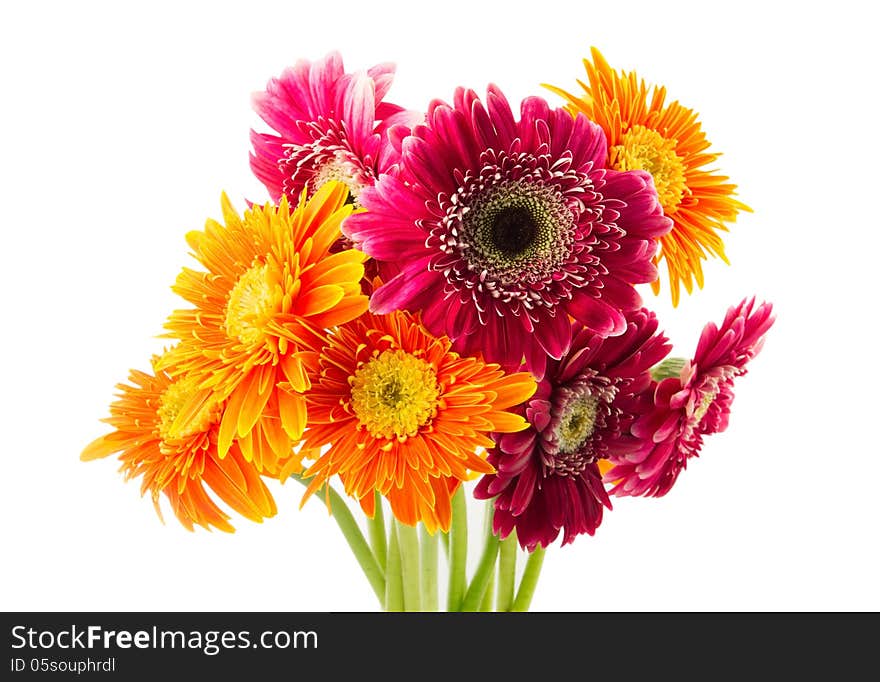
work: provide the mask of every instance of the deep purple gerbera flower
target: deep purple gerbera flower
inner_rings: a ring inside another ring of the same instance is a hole
[[[481,352],[490,361],[518,370],[523,360],[536,376],[541,377],[548,356],[560,360],[570,348],[572,316],[601,337],[620,335],[626,328],[624,313],[638,309],[642,301],[632,285],[657,279],[653,258],[659,236],[671,229],[671,221],[663,216],[650,174],[642,171],[617,172],[603,168],[607,143],[601,129],[582,115],[575,117],[563,109],[551,109],[543,99],[531,96],[522,102],[520,120],[516,121],[506,97],[490,85],[485,105],[472,90],[457,89],[453,106],[438,100],[431,103],[425,122],[403,141],[400,166],[361,194],[361,203],[368,211],[349,217],[342,229],[356,245],[378,261],[396,262],[401,269],[373,294],[370,307],[379,314],[397,309],[422,310],[424,323],[433,334],[449,336],[462,354]]]
[[[644,443],[638,450],[610,457],[613,467],[605,474],[605,481],[613,484],[612,493],[618,496],[662,496],[669,492],[690,458],[699,455],[704,436],[724,431],[728,425],[735,378],[746,375],[748,362],[757,355],[763,346],[765,336],[775,320],[770,303],[755,306],[755,299],[747,299],[729,309],[720,327],[710,322],[703,330],[693,359],[683,363],[681,371],[652,384],[647,391],[648,409],[633,425],[632,433]]]
[[[611,456],[621,457],[639,447],[639,441],[630,435],[630,427],[638,415],[637,401],[651,382],[650,368],[668,353],[669,347],[664,336],[657,332],[657,321],[653,313],[643,309],[626,315],[625,330],[621,336],[603,338],[577,323],[573,324],[571,350],[560,360],[548,360],[547,371],[534,396],[517,410],[532,424],[525,432],[500,435],[487,460],[496,467],[496,473],[484,476],[475,488],[475,497],[482,499],[495,498],[494,530],[504,539],[515,527],[520,546],[532,550],[539,545],[546,547],[563,531],[563,544],[570,543],[578,534],[593,534],[602,521],[603,507],[612,508],[597,463]]]

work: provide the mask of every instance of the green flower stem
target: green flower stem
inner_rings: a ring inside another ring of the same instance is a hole
[[[449,542],[449,576],[447,600],[447,612],[458,611],[465,592],[466,582],[467,538],[467,505],[463,486],[460,486],[452,500],[452,517]]]
[[[386,612],[399,612],[404,610],[404,598],[401,565],[401,555],[398,543],[398,535],[395,528],[395,522],[392,520],[387,552],[387,562],[384,601],[384,608]]]
[[[492,517],[493,507],[490,503],[487,507],[486,526],[486,538],[483,552],[479,563],[463,601],[460,610],[465,611],[475,611],[479,609],[495,569],[499,546],[499,539],[494,533],[492,527]]]
[[[368,520],[368,527],[370,542],[375,559],[384,573],[386,569],[387,556],[386,535],[382,497],[377,491],[375,494],[375,510],[373,518]]]
[[[515,530],[505,539],[500,541],[499,554],[499,563],[496,611],[505,612],[510,610],[514,600],[516,563],[518,547]]]
[[[448,561],[450,547],[449,540],[449,533],[447,532],[438,531],[444,551],[445,555]]]
[[[438,573],[438,534],[446,535],[438,531],[432,536],[422,523],[420,527],[421,570],[422,611],[438,611],[438,587],[437,583]]]
[[[342,497],[330,486],[326,486],[330,511],[365,575],[381,604],[383,605],[386,591],[384,573],[377,562],[359,526]],[[309,481],[293,475],[292,478],[308,487]],[[324,497],[325,486],[323,486],[314,494]]]
[[[518,612],[528,611],[533,596],[536,588],[544,558],[545,549],[538,545],[528,558],[524,572],[511,611]]]
[[[489,579],[489,583],[486,588],[479,610],[482,612],[491,612],[494,595],[495,579],[495,572],[491,571]]]
[[[418,534],[416,527],[401,523],[395,520],[393,523],[396,529],[400,555],[404,607],[404,611],[421,611],[420,591],[421,587],[421,577],[419,567],[419,556],[420,552]]]

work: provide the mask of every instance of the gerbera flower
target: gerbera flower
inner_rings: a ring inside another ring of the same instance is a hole
[[[648,391],[652,407],[633,424],[632,433],[644,443],[637,451],[611,457],[612,468],[605,474],[605,481],[614,484],[612,493],[619,496],[663,496],[670,490],[691,457],[698,456],[705,436],[723,431],[727,428],[732,401],[734,380],[747,373],[746,365],[762,348],[766,333],[774,322],[771,303],[764,303],[756,307],[754,299],[748,299],[729,309],[720,328],[709,322],[703,330],[693,359],[684,363],[679,374],[656,381]]]
[[[372,184],[378,175],[389,170],[398,159],[399,147],[394,145],[422,115],[383,101],[391,85],[395,68],[393,64],[380,64],[364,72],[346,73],[339,52],[332,52],[317,62],[301,60],[278,77],[270,80],[265,91],[253,94],[253,105],[256,112],[278,135],[250,131],[254,150],[250,157],[250,164],[254,173],[267,188],[273,200],[277,202],[283,194],[294,202],[307,184],[312,192],[328,180],[342,181],[348,187],[351,199],[355,202],[364,187]],[[393,140],[389,135],[396,125],[402,126]]]
[[[505,374],[497,365],[451,352],[449,338],[434,338],[410,313],[398,312],[380,317],[368,314],[337,329],[320,355],[320,376],[308,394],[309,425],[303,439],[303,450],[315,452],[330,445],[302,476],[313,477],[302,502],[334,475],[339,473],[348,494],[358,499],[367,516],[373,517],[375,490],[387,498],[395,518],[411,526],[422,520],[431,532],[438,528],[448,531],[451,520],[451,498],[461,482],[470,478],[473,472],[486,473],[493,470],[478,453],[493,446],[489,433],[511,433],[527,428],[524,418],[504,410],[527,399],[535,391],[535,382],[528,373]]]
[[[235,442],[224,457],[219,457],[216,447],[222,404],[213,398],[204,402],[183,429],[171,427],[181,408],[198,389],[196,383],[189,377],[176,378],[155,368],[159,358],[153,358],[154,374],[131,370],[128,384],[117,384],[118,398],[110,407],[111,416],[106,420],[115,430],[89,443],[80,456],[85,461],[102,458],[118,452],[126,480],[142,476],[141,494],[150,493],[156,510],[161,519],[160,494],[165,495],[175,515],[186,528],[193,530],[195,524],[231,532],[230,516],[215,503],[208,490],[239,514],[258,523],[276,513],[275,503],[253,464],[248,462]]]
[[[708,152],[710,144],[701,128],[697,113],[675,102],[666,103],[666,88],[655,86],[650,93],[643,80],[638,79],[634,72],[614,72],[596,48],[591,48],[592,61],[584,60],[589,84],[578,81],[584,92],[579,96],[553,86],[545,86],[567,100],[569,109],[574,115],[583,114],[601,126],[608,138],[608,158],[600,162],[616,170],[642,169],[651,173],[665,214],[673,220],[674,228],[662,238],[658,258],[666,261],[673,305],[678,305],[681,284],[691,294],[694,280],[701,289],[704,282],[701,260],[712,254],[728,263],[719,231],[727,231],[726,223],[734,222],[738,212],[752,210],[734,198],[736,185],[729,183],[727,177],[705,168],[721,155]],[[651,283],[656,294],[660,290],[659,279]]]
[[[559,360],[571,344],[569,314],[603,337],[622,333],[626,327],[624,312],[638,308],[641,300],[632,284],[656,279],[656,269],[652,262],[657,238],[672,226],[662,213],[649,175],[642,171],[617,172],[602,168],[607,150],[602,130],[582,116],[572,117],[563,109],[551,110],[543,99],[532,97],[522,102],[520,120],[516,121],[504,94],[490,85],[485,106],[471,90],[457,89],[453,106],[436,100],[429,108],[426,125],[416,127],[404,141],[399,172],[382,176],[375,186],[364,190],[360,201],[367,210],[348,219],[342,229],[362,250],[381,262],[396,261],[401,271],[371,296],[371,310],[382,314],[396,309],[423,310],[423,322],[433,334],[450,336],[456,351],[469,356],[481,350],[487,360],[517,371],[525,357],[528,368],[540,377],[548,355]]]
[[[599,462],[611,456],[622,457],[640,445],[628,432],[637,415],[636,399],[651,382],[650,368],[670,351],[665,337],[657,331],[657,321],[653,313],[643,309],[627,315],[627,327],[622,336],[603,338],[577,323],[573,324],[571,350],[559,360],[550,361],[545,375],[533,397],[516,409],[531,423],[527,430],[499,436],[497,447],[489,452],[488,461],[498,470],[481,478],[473,494],[479,499],[495,498],[494,531],[504,539],[515,529],[519,543],[530,552],[539,545],[546,548],[563,531],[562,545],[584,533],[593,534],[602,521],[604,508],[612,507],[602,482]]]
[[[368,301],[361,291],[364,254],[353,249],[331,254],[330,249],[339,236],[339,225],[352,211],[346,201],[348,190],[342,183],[329,182],[291,211],[285,196],[278,205],[255,206],[239,217],[224,194],[222,204],[225,226],[209,219],[204,230],[190,232],[186,239],[206,271],[183,269],[172,289],[196,307],[173,312],[166,324],[168,336],[182,341],[168,357],[169,366],[193,376],[200,390],[184,405],[171,427],[172,431],[187,430],[205,400],[227,401],[218,432],[217,452],[222,458],[236,438],[246,458],[258,460],[262,472],[277,473],[278,461],[291,456],[291,441],[300,438],[306,422],[306,404],[302,394],[310,385],[309,371],[315,368],[325,329],[349,321],[366,310]]]

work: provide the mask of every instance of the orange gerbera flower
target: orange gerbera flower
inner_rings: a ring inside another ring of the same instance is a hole
[[[373,517],[375,490],[387,498],[396,519],[411,526],[422,520],[429,531],[450,529],[451,499],[461,482],[475,474],[495,471],[485,460],[485,449],[495,445],[487,434],[517,432],[529,426],[523,417],[504,410],[528,399],[536,389],[535,380],[526,372],[507,374],[496,365],[453,353],[448,337],[433,338],[413,314],[396,312],[386,316],[366,315],[337,329],[320,355],[320,375],[308,393],[309,421],[302,448],[315,454],[326,445],[330,446],[302,476],[312,478],[302,503],[331,477],[338,473],[348,494],[358,499],[367,516]]]
[[[308,389],[326,329],[351,320],[366,310],[369,301],[360,288],[366,255],[354,249],[333,253],[329,251],[340,235],[340,224],[353,210],[346,202],[349,189],[341,182],[327,182],[306,202],[304,192],[298,205],[292,211],[285,196],[276,206],[253,207],[240,218],[224,195],[221,200],[225,226],[209,219],[204,230],[190,232],[186,239],[207,272],[183,269],[173,289],[196,308],[175,311],[166,324],[167,336],[181,341],[168,358],[169,367],[193,377],[199,387],[170,426],[172,434],[187,430],[208,401],[226,401],[218,433],[217,453],[222,458],[236,438],[247,461],[254,461],[262,473],[277,474],[283,464],[289,471],[293,442],[299,439],[305,426],[307,407],[302,393]]]
[[[697,113],[675,101],[666,104],[666,87],[653,87],[649,102],[649,89],[633,72],[614,72],[596,48],[591,48],[592,61],[584,59],[589,84],[578,81],[584,92],[581,97],[554,86],[544,85],[567,100],[567,107],[573,114],[582,113],[602,127],[608,139],[608,167],[622,171],[639,169],[651,172],[665,215],[673,220],[673,230],[660,238],[661,248],[656,260],[666,260],[673,305],[678,306],[680,283],[691,294],[694,280],[701,289],[704,282],[701,260],[711,253],[728,263],[719,231],[727,231],[726,223],[735,221],[738,211],[751,211],[749,207],[733,198],[737,186],[728,182],[728,178],[705,169],[706,165],[714,162],[721,154],[706,152],[710,145],[701,129]],[[659,293],[659,279],[652,284],[654,292]]]
[[[118,452],[126,480],[142,475],[141,493],[150,492],[157,512],[162,517],[159,501],[161,493],[166,495],[178,520],[191,531],[195,523],[209,529],[213,527],[230,532],[234,529],[228,522],[229,517],[206,492],[205,485],[231,508],[243,516],[257,522],[276,513],[276,504],[254,466],[245,459],[237,443],[233,443],[225,457],[218,457],[216,446],[222,405],[215,400],[205,401],[184,430],[171,428],[180,409],[198,389],[195,382],[189,377],[176,378],[156,368],[159,358],[153,358],[154,375],[132,369],[129,379],[130,384],[118,384],[118,399],[110,407],[111,416],[104,420],[116,429],[90,443],[80,456],[85,461],[102,458]]]

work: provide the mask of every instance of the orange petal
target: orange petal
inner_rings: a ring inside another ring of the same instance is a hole
[[[263,411],[274,389],[274,382],[275,369],[269,365],[265,365],[250,374],[248,385],[239,389],[246,388],[242,401],[237,421],[237,435],[242,436],[250,433]]]
[[[528,428],[529,424],[524,418],[518,415],[507,412],[494,412],[487,416],[491,421],[494,427],[494,431],[505,433],[510,432],[517,432]]]
[[[279,410],[282,426],[289,437],[293,440],[299,440],[301,437],[305,428],[307,419],[307,408],[305,398],[301,395],[288,392],[284,390],[278,390]]]
[[[311,289],[300,295],[294,303],[294,311],[297,315],[308,316],[313,316],[328,311],[338,304],[345,297],[345,292],[343,288],[335,284],[328,284]]]
[[[532,374],[521,372],[505,376],[498,381],[489,384],[486,388],[497,393],[497,397],[493,406],[498,409],[503,409],[523,403],[531,397],[536,390],[537,386]]]
[[[301,359],[297,356],[287,356],[281,359],[281,368],[285,377],[289,383],[291,388],[294,392],[301,393],[307,391],[310,387],[311,383],[306,372],[306,369]]]
[[[169,434],[171,438],[177,437],[191,427],[190,422],[197,416],[206,405],[214,396],[212,389],[203,389],[193,393],[181,407],[169,429]]]
[[[326,328],[338,326],[354,319],[366,312],[369,306],[369,300],[367,296],[361,295],[349,297],[342,300],[330,310],[318,315],[314,315],[311,319],[311,322],[320,327]]]
[[[80,455],[81,461],[90,461],[106,457],[121,449],[119,445],[111,440],[107,434],[96,439],[86,446]]]

